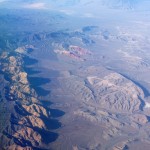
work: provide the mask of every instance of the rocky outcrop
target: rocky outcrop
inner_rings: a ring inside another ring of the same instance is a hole
[[[62,47],[62,49],[58,49],[54,50],[55,53],[68,56],[69,57],[77,60],[84,61],[87,59],[83,58],[87,55],[91,55],[91,52],[89,50],[82,48],[78,46],[70,45],[68,49],[67,50]]]
[[[148,119],[146,115],[142,114],[133,114],[131,117],[132,121],[137,123],[138,124],[144,125],[144,124],[148,123]]]
[[[32,45],[24,45],[26,46],[19,47],[14,51],[21,54],[26,54],[31,52],[36,48]]]
[[[23,147],[13,144],[15,145],[13,145],[10,147],[8,147],[8,150],[33,150],[33,148],[28,146]]]

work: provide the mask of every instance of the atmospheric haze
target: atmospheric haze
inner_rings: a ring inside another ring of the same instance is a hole
[[[150,1],[146,0],[0,0],[0,149],[13,150],[117,150],[149,150],[150,144],[150,52],[150,17]]]

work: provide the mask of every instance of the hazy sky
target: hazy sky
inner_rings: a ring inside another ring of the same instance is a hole
[[[63,11],[69,14],[73,13],[74,12],[86,12],[87,14],[87,16],[92,17],[92,12],[101,12],[107,9],[122,10],[120,9],[127,10],[132,10],[137,11],[135,10],[142,11],[149,11],[150,9],[150,1],[148,0],[0,0],[1,5],[0,6],[1,7],[17,8],[36,9],[47,9],[54,10],[52,9]]]

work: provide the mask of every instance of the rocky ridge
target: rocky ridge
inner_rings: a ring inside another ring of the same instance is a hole
[[[1,139],[0,145],[4,146],[1,148],[14,150],[17,149],[33,149],[37,148],[46,149],[45,145],[45,137],[42,134],[46,131],[48,136],[47,138],[51,136],[50,140],[49,141],[56,138],[57,136],[50,131],[46,123],[46,119],[47,121],[49,120],[51,116],[50,109],[48,108],[43,107],[40,101],[36,92],[33,88],[32,89],[28,80],[28,74],[23,70],[24,60],[23,62],[24,53],[23,49],[26,51],[27,46],[26,48],[20,49],[22,48],[18,48],[15,53],[9,53],[5,52],[0,55],[1,62],[0,65],[2,69],[1,69],[6,81],[7,81],[8,85],[5,86],[5,96],[2,98],[6,101],[11,103],[11,110],[10,121],[7,125],[7,127],[3,130],[3,134],[1,136],[2,141]]]

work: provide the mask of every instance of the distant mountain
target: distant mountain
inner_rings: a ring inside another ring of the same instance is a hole
[[[140,0],[103,0],[103,4],[109,7],[117,9],[135,9],[138,4]]]
[[[111,9],[118,9],[135,10],[150,10],[150,1],[148,0],[54,0],[56,1],[52,0],[48,2],[51,3],[52,3],[58,6],[65,7],[72,7],[76,6],[83,7],[83,9],[88,7],[89,9],[89,7],[93,9],[97,7],[97,6],[100,7],[105,7]]]

